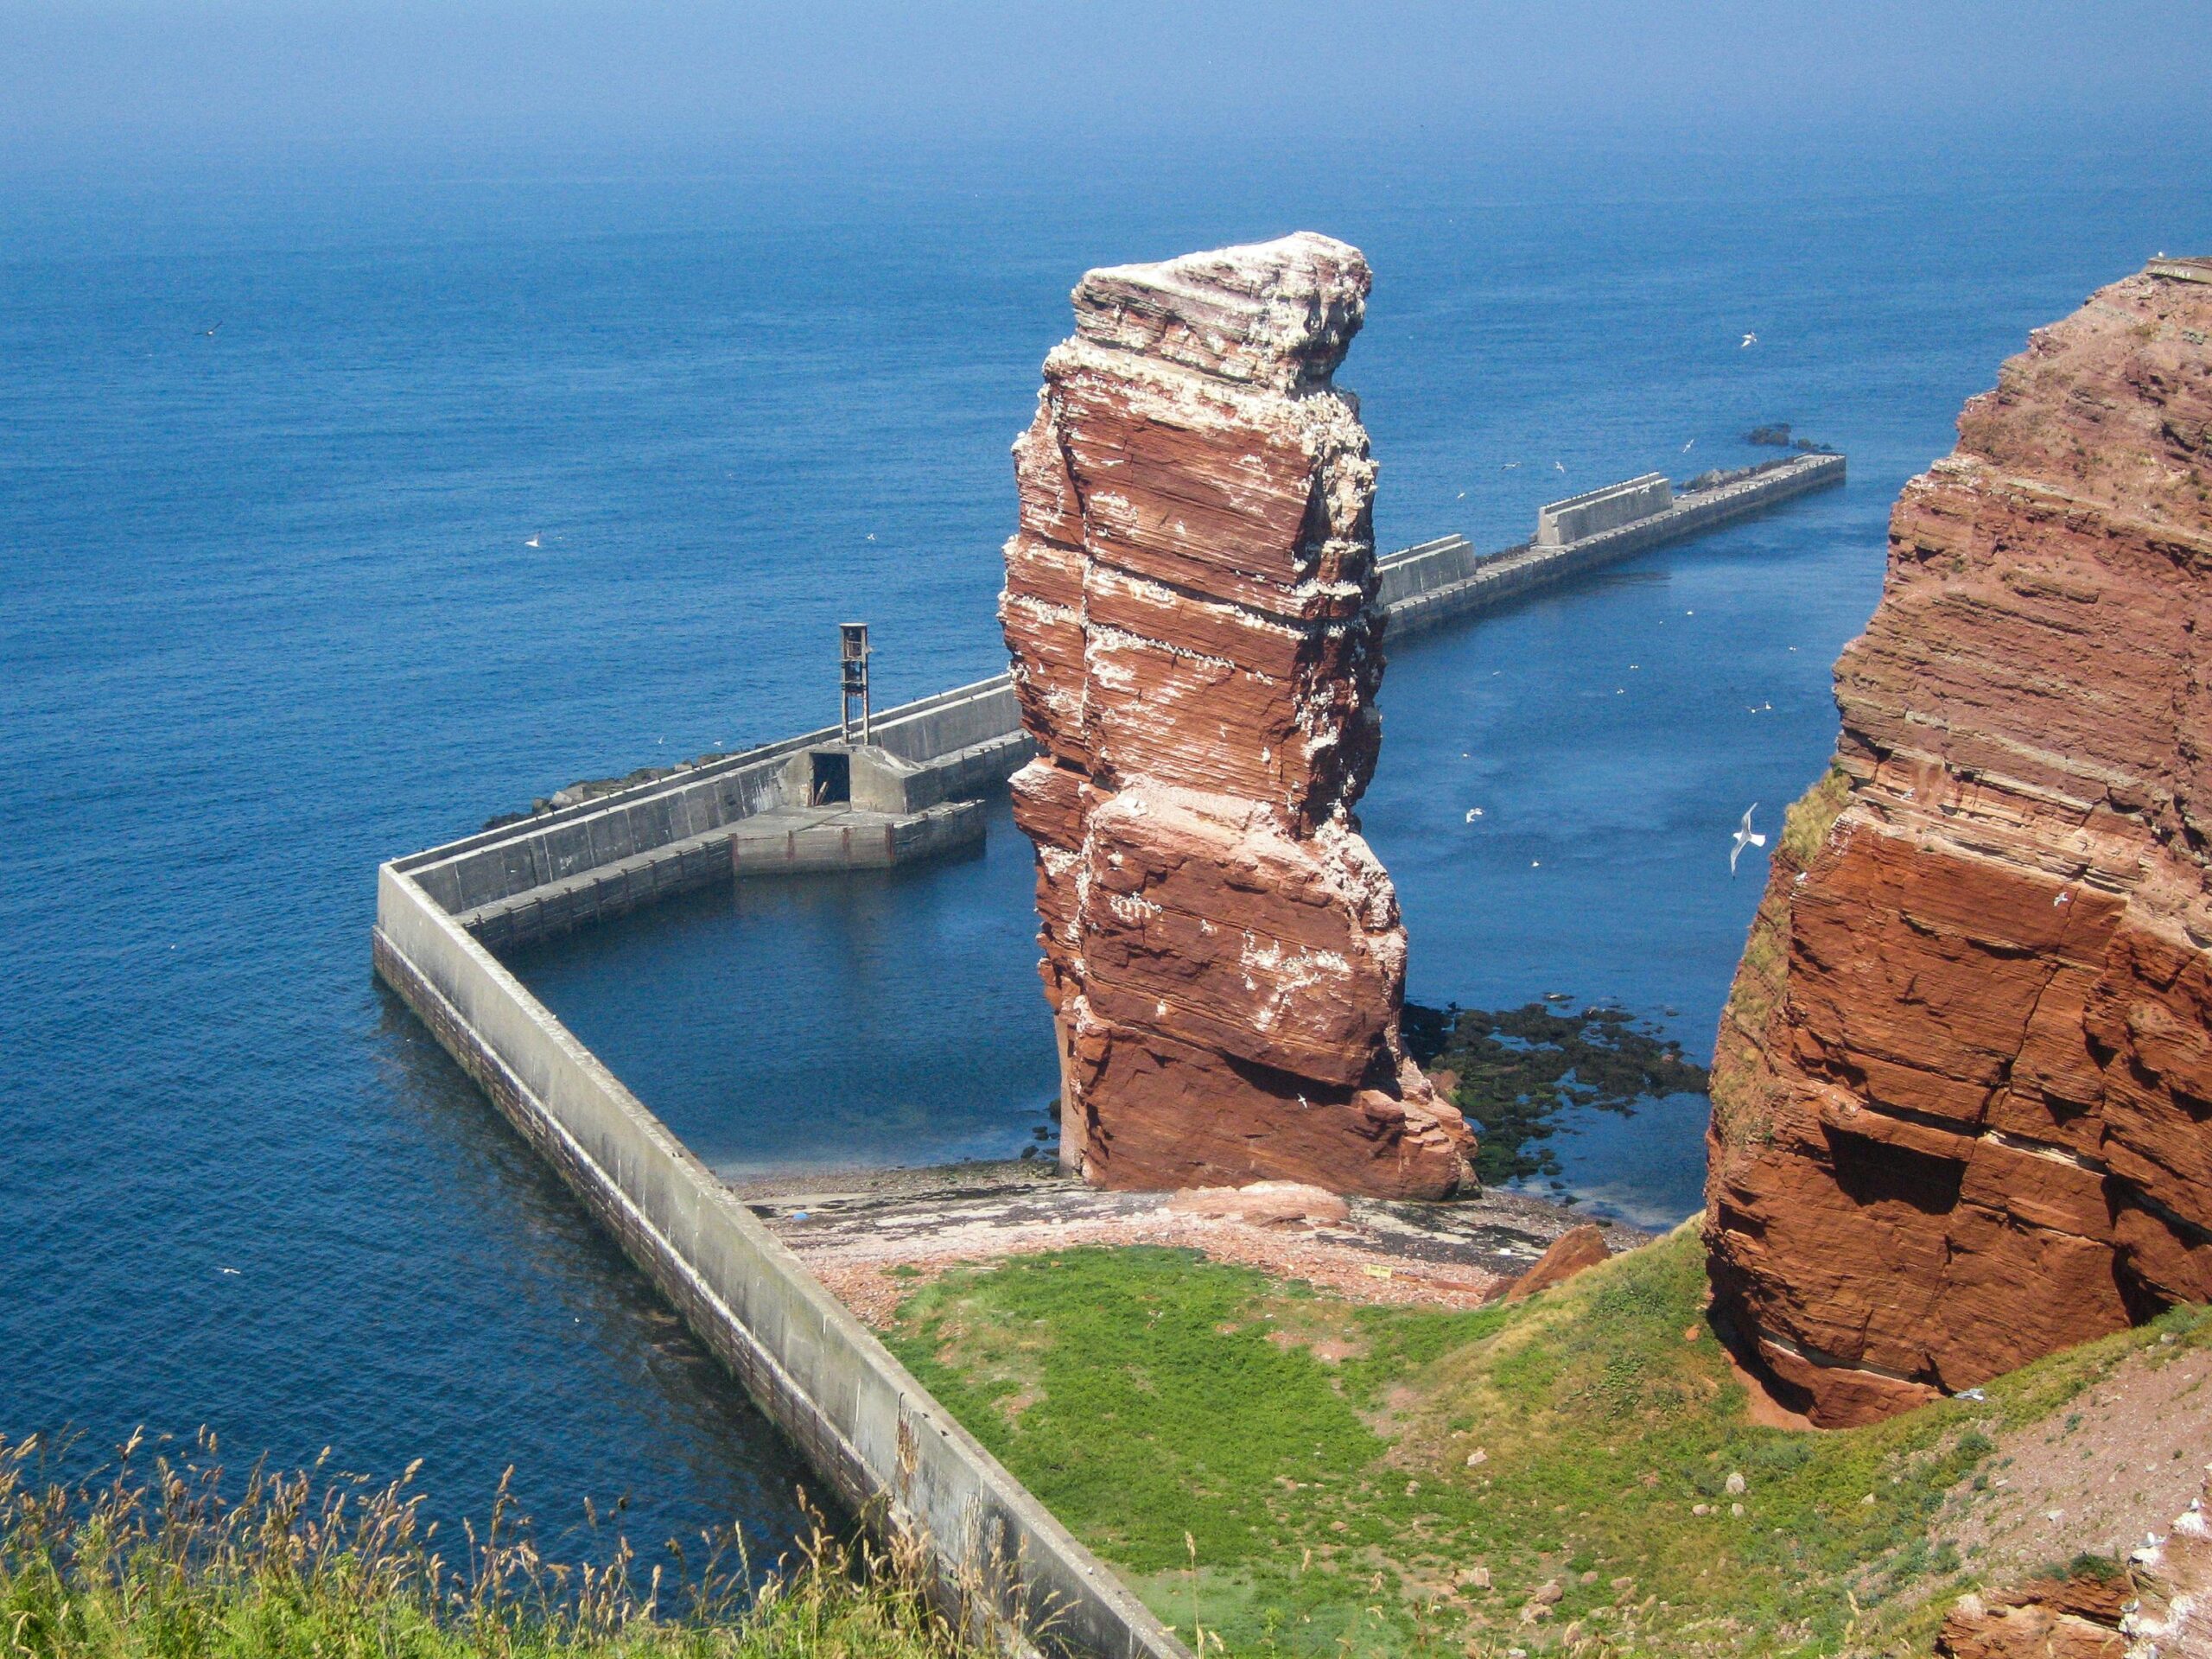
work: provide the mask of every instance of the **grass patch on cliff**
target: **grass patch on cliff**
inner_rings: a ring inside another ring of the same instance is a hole
[[[1233,1654],[1444,1654],[1583,1649],[1622,1655],[1925,1650],[1939,1586],[1965,1587],[1974,1568],[1943,1541],[1945,1495],[1991,1456],[1993,1433],[2046,1416],[2160,1331],[2202,1334],[2195,1313],[2056,1357],[1989,1386],[1986,1402],[1948,1402],[1867,1429],[1813,1435],[1753,1425],[1743,1389],[1703,1318],[1704,1276],[1697,1239],[1686,1229],[1527,1304],[1469,1313],[1358,1306],[1178,1250],[1076,1249],[950,1274],[906,1303],[892,1344],[947,1406],[1185,1637],[1200,1624]]]
[[[233,1491],[216,1468],[159,1459],[142,1469],[126,1454],[96,1483],[40,1481],[36,1443],[0,1444],[0,1625],[13,1659],[984,1659],[926,1600],[919,1563],[881,1554],[818,1528],[793,1556],[756,1580],[738,1550],[709,1554],[681,1582],[632,1571],[634,1557],[618,1540],[598,1563],[558,1565],[542,1557],[504,1498],[483,1527],[441,1541],[404,1481],[390,1485],[255,1471]]]

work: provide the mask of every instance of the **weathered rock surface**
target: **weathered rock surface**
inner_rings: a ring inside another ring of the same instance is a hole
[[[1707,1226],[1719,1311],[1821,1425],[1867,1421],[2212,1292],[2212,900],[2206,861],[2212,803],[2212,287],[2140,275],[2107,287],[2003,367],[1997,389],[1967,404],[1955,453],[1907,485],[1894,512],[1882,601],[1836,670],[1843,729],[1834,772],[1790,812],[1719,1037]]]
[[[1572,1228],[1554,1241],[1541,1257],[1506,1290],[1505,1300],[1520,1301],[1564,1282],[1609,1258],[1611,1253],[1601,1228],[1587,1224]]]
[[[1344,1198],[1322,1188],[1302,1183],[1261,1180],[1241,1187],[1211,1187],[1188,1189],[1174,1194],[1167,1207],[1177,1212],[1260,1227],[1340,1226],[1350,1219],[1350,1209]]]
[[[2123,1659],[2128,1644],[2119,1628],[2133,1592],[2126,1579],[2085,1577],[2037,1580],[2005,1592],[1966,1597],[1947,1615],[1935,1648],[1941,1659]]]
[[[1074,293],[1077,333],[1047,356],[1036,421],[1014,445],[1020,529],[1007,545],[1001,611],[1026,724],[1042,755],[1014,779],[1016,819],[1037,846],[1044,980],[1060,1035],[1064,1155],[1107,1186],[1178,1188],[1290,1178],[1342,1192],[1437,1198],[1471,1182],[1466,1125],[1407,1058],[1398,1028],[1406,948],[1392,886],[1351,817],[1380,741],[1373,700],[1382,669],[1370,518],[1375,473],[1355,401],[1331,383],[1363,314],[1370,273],[1356,249],[1306,232],[1272,243],[1088,273]]]
[[[1942,1624],[1935,1648],[1941,1659],[2212,1659],[2212,1527],[2208,1527],[2206,1503],[2212,1499],[2212,1480],[2193,1502],[2165,1535],[2156,1535],[2133,1553],[2123,1572],[2102,1575],[2077,1573],[2064,1579],[2039,1579],[2005,1592],[1962,1597]]]
[[[2208,1521],[2207,1505],[2212,1503],[2212,1478],[2166,1535],[2152,1539],[2131,1555],[2129,1574],[2138,1592],[2136,1605],[2123,1615],[2120,1629],[2129,1638],[2131,1659],[2212,1659],[2212,1521]]]

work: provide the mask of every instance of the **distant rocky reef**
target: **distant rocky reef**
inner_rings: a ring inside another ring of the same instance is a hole
[[[1829,445],[1801,436],[1793,437],[1791,423],[1784,422],[1758,425],[1744,435],[1744,442],[1750,445],[1794,449],[1802,453],[1834,453]]]
[[[1063,1074],[1063,1157],[1106,1186],[1170,1189],[1287,1177],[1345,1192],[1434,1198],[1471,1185],[1472,1136],[1406,1053],[1400,1030],[1406,944],[1392,884],[1350,816],[1372,772],[1380,735],[1373,703],[1382,671],[1370,512],[1376,470],[1355,400],[1332,381],[1363,318],[1370,272],[1356,248],[1303,232],[1270,243],[1089,272],[1073,292],[1077,333],[1047,356],[1036,420],[1014,445],[1020,530],[1007,544],[1001,613],[1023,718],[1041,753],[1013,780],[1016,820],[1036,844],[1044,980],[1058,1031]]]
[[[1881,603],[1836,669],[1842,732],[1833,772],[1791,810],[1718,1039],[1706,1230],[1719,1313],[1818,1424],[1858,1424],[1977,1383],[2044,1354],[2212,1294],[2212,286],[2144,273],[2110,285],[2005,365],[1996,389],[1967,404],[1955,451],[1907,485],[1895,509]]]

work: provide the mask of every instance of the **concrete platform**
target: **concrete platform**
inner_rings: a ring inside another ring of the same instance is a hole
[[[940,803],[918,813],[897,815],[852,808],[849,805],[774,808],[739,822],[728,834],[731,873],[739,880],[810,873],[888,868],[915,860],[937,857],[983,842],[985,818],[983,802],[970,799]]]
[[[550,938],[690,891],[733,880],[889,867],[982,844],[986,809],[979,799],[940,804],[917,814],[893,815],[849,809],[774,807],[698,835],[683,838],[464,912],[454,919],[494,951]]]

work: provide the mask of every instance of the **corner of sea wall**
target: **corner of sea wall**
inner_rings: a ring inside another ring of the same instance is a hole
[[[1188,1659],[1175,1636],[982,1446],[644,1104],[397,861],[380,866],[372,947],[377,974],[411,1007],[521,1135],[553,1166],[635,1263],[850,1508],[929,1553],[946,1605],[1019,1652],[1062,1652],[1118,1659]]]

